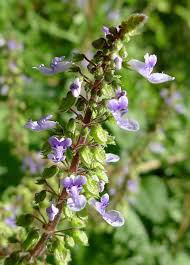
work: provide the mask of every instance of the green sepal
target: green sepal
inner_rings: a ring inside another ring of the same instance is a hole
[[[8,241],[11,243],[18,243],[19,241],[16,237],[16,235],[11,235],[13,236],[8,237]]]
[[[52,166],[48,168],[45,168],[42,174],[42,177],[46,179],[49,178],[53,177],[57,175],[59,171],[59,168],[55,165]]]
[[[24,214],[19,216],[18,216],[16,220],[16,224],[17,226],[26,227],[30,226],[32,224],[33,220],[34,217],[30,214]]]
[[[42,191],[35,193],[35,202],[38,203],[43,201],[46,197],[46,190],[42,190]]]
[[[106,158],[106,154],[104,150],[101,146],[96,146],[98,147],[94,147],[92,151],[93,151],[94,157],[94,159],[98,162],[102,164],[104,164]]]
[[[73,53],[72,57],[72,61],[74,62],[78,62],[83,60],[85,57],[85,55],[81,53]]]
[[[91,195],[95,196],[93,197],[98,197],[99,195],[100,190],[98,181],[97,181],[94,179],[93,178],[91,175],[90,177],[88,177],[85,187],[86,190],[91,193]]]
[[[87,235],[84,231],[80,230],[77,230],[73,231],[73,237],[76,242],[85,246],[88,246],[88,239]]]
[[[43,185],[45,183],[45,179],[41,178],[40,178],[36,179],[36,180],[35,184],[39,185]]]
[[[103,144],[105,145],[108,139],[108,132],[101,127],[101,125],[95,125],[97,126],[93,126],[91,129],[91,135],[98,144]]]
[[[74,104],[75,106],[75,104],[77,100],[77,98],[72,96],[72,94],[70,90],[67,94],[67,96],[62,99],[61,102],[59,109],[61,112],[65,112],[69,110]]]
[[[80,67],[75,65],[74,65],[69,68],[69,72],[80,72]]]
[[[74,120],[73,118],[69,120],[66,127],[66,130],[71,133],[74,134],[74,133],[76,129],[76,125],[75,118]]]
[[[97,175],[99,179],[105,181],[103,182],[108,183],[109,182],[108,177],[105,171],[101,169],[99,169],[99,168],[95,170],[95,174]]]
[[[88,146],[86,146],[80,149],[80,158],[83,163],[85,166],[90,167],[93,161],[93,154],[91,150]]]
[[[20,261],[19,252],[13,252],[10,256],[5,259],[4,264],[5,265],[17,265],[19,262]]]
[[[100,38],[92,42],[92,46],[97,49],[103,49],[107,47],[107,43],[105,39],[104,38]]]
[[[113,95],[114,95],[112,86],[107,84],[108,83],[105,83],[102,88],[101,90],[101,94],[104,99],[109,99],[113,97]]]
[[[40,237],[40,236],[39,232],[35,229],[31,230],[28,234],[27,237],[23,243],[23,246],[24,250],[28,250],[33,246],[36,244]]]
[[[72,237],[68,235],[66,235],[65,240],[65,244],[66,242],[67,246],[73,248],[75,246],[75,242],[73,238],[74,237]]]

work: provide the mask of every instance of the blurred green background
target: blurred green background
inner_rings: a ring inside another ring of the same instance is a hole
[[[190,131],[189,113],[190,103],[189,85],[190,84],[190,1],[186,0],[127,0],[14,0],[0,0],[0,141],[0,230],[6,231],[6,235],[11,235],[13,229],[6,224],[5,208],[15,203],[15,197],[23,196],[21,200],[17,200],[18,208],[27,209],[32,199],[32,191],[36,189],[33,183],[40,167],[36,152],[40,151],[44,136],[26,131],[23,126],[29,118],[37,119],[42,115],[49,113],[55,113],[59,102],[68,89],[68,85],[72,78],[72,74],[66,73],[47,78],[31,67],[43,63],[47,66],[53,57],[64,55],[69,58],[72,52],[77,50],[85,53],[90,58],[93,53],[91,42],[102,34],[102,26],[117,25],[129,15],[135,12],[143,12],[150,17],[142,33],[132,38],[128,45],[128,58],[142,59],[146,52],[155,53],[158,57],[157,71],[163,71],[176,77],[175,82],[159,85],[152,85],[133,71],[122,70],[123,88],[128,92],[130,116],[138,120],[142,128],[136,133],[124,132],[113,126],[106,125],[110,131],[116,135],[117,145],[106,150],[119,154],[122,158],[119,165],[107,168],[111,179],[109,190],[112,195],[113,203],[124,213],[126,220],[125,227],[114,229],[101,222],[97,225],[92,216],[88,227],[89,247],[77,246],[72,252],[73,260],[71,264],[83,265],[87,264],[98,265],[190,265],[190,181],[189,177],[190,165],[189,161]],[[0,236],[0,245],[6,246],[6,237]]]

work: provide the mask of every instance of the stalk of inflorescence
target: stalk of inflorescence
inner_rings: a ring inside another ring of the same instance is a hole
[[[87,215],[84,217],[86,205],[96,209],[103,220],[113,227],[119,227],[124,225],[125,221],[121,213],[115,210],[108,210],[109,196],[104,190],[105,186],[110,180],[106,173],[106,164],[119,161],[119,157],[114,154],[106,154],[105,147],[110,144],[115,144],[114,136],[109,134],[101,125],[105,122],[114,121],[122,129],[130,132],[139,130],[139,124],[135,121],[128,118],[128,99],[126,93],[121,87],[121,78],[118,73],[124,65],[136,71],[146,78],[149,82],[158,84],[174,79],[170,76],[162,73],[152,73],[157,59],[155,55],[145,54],[145,63],[134,59],[127,61],[126,44],[136,31],[148,18],[142,14],[134,14],[117,27],[103,27],[104,36],[94,41],[92,45],[97,50],[92,60],[88,59],[85,54],[74,54],[71,61],[64,61],[64,57],[55,57],[49,67],[42,65],[34,67],[46,76],[68,71],[75,73],[76,77],[70,86],[69,93],[62,99],[59,109],[59,114],[70,113],[71,117],[66,124],[56,122],[52,120],[53,115],[48,115],[36,121],[29,120],[25,127],[36,132],[48,130],[50,135],[43,147],[42,152],[45,158],[48,158],[52,165],[44,170],[42,177],[37,180],[37,185],[44,185],[43,190],[35,194],[35,204],[34,208],[38,215],[28,214],[18,217],[17,224],[26,227],[28,232],[25,240],[21,247],[25,248],[15,252],[5,260],[18,265],[20,261],[35,262],[41,258],[51,264],[67,264],[70,258],[65,243],[68,238],[68,233],[73,232],[68,245],[73,246],[72,239],[78,239],[87,245],[87,238],[83,230],[86,225]],[[80,65],[81,60],[86,60],[88,64],[87,68],[88,74],[82,72]],[[48,203],[45,215],[40,207],[44,200]],[[39,228],[32,226],[34,218],[40,224]],[[71,226],[64,227],[65,223]],[[63,236],[63,241],[58,238]]]

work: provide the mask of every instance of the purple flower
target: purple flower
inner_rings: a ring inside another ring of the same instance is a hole
[[[12,217],[8,217],[5,219],[5,223],[12,228],[16,227],[16,217],[14,216]]]
[[[100,180],[99,183],[99,188],[100,192],[103,192],[104,191],[105,183],[103,180]]]
[[[129,119],[125,119],[122,117],[118,117],[117,121],[117,125],[122,129],[129,131],[138,131],[140,127],[138,122],[134,120]]]
[[[65,187],[69,197],[67,200],[67,207],[73,211],[79,211],[83,209],[86,205],[86,199],[84,195],[80,195],[80,193],[82,189],[86,182],[86,178],[84,176],[78,175],[80,176],[73,177],[75,176],[67,177],[61,181],[61,184]]]
[[[117,155],[111,153],[107,153],[106,156],[106,163],[111,163],[118,162],[120,159],[121,158]]]
[[[138,184],[137,180],[135,180],[129,179],[127,182],[127,184],[128,190],[132,192],[132,193],[136,193],[138,190]]]
[[[150,142],[149,147],[152,152],[157,154],[161,154],[165,152],[165,148],[164,147],[161,143],[157,142]]]
[[[75,97],[79,97],[79,96],[81,92],[81,88],[82,80],[81,82],[79,78],[76,78],[72,84],[71,83],[70,89],[72,93],[73,96]]]
[[[48,158],[52,160],[53,162],[57,163],[64,160],[65,158],[64,153],[66,152],[67,148],[71,146],[72,144],[72,140],[70,138],[66,138],[58,139],[57,137],[53,136],[51,137],[50,137],[48,141],[51,146],[52,150],[52,151],[48,156]]]
[[[100,202],[94,199],[91,199],[89,202],[100,214],[102,217],[106,222],[114,227],[119,227],[123,225],[125,221],[123,217],[121,216],[120,212],[114,210],[108,211],[106,213],[106,208],[108,207],[109,203],[109,195],[106,193],[101,197]]]
[[[33,67],[33,68],[38,70],[44,74],[47,75],[51,75],[62,72],[66,71],[72,64],[72,62],[67,61],[63,62],[63,61],[65,57],[63,56],[61,57],[55,57],[50,64],[49,68],[44,66],[44,64],[42,64],[36,67]]]
[[[10,88],[8,85],[4,84],[1,88],[0,90],[0,94],[3,96],[7,96],[8,93]]]
[[[54,128],[55,127],[57,123],[53,121],[49,120],[54,116],[52,115],[47,115],[43,117],[37,121],[35,121],[29,120],[25,126],[25,127],[35,131],[41,131]]]
[[[157,56],[155,55],[149,55],[147,52],[144,57],[145,58],[145,62],[140,62],[142,61],[131,59],[128,63],[130,66],[130,68],[136,71],[143,76],[150,82],[155,84],[159,84],[165,82],[174,80],[175,78],[163,73],[152,73],[153,69],[157,62]]]
[[[23,48],[23,44],[22,43],[18,43],[16,40],[12,39],[11,39],[7,41],[7,46],[9,50],[22,50]]]
[[[52,202],[51,204],[47,209],[46,207],[46,212],[50,221],[53,221],[56,215],[58,214],[59,210]]]
[[[114,62],[115,66],[116,71],[117,70],[120,70],[122,67],[122,58],[118,55],[114,54],[113,57]]]
[[[109,28],[105,26],[103,26],[102,30],[106,37],[108,34],[110,34]]]
[[[116,92],[116,98],[108,101],[108,107],[116,121],[118,126],[122,129],[130,131],[137,131],[139,128],[139,124],[135,121],[124,118],[123,115],[127,113],[128,111],[128,99],[126,95],[126,92],[121,90],[120,86]]]
[[[44,164],[44,160],[42,159],[42,155],[39,153],[37,153],[33,156],[27,156],[23,159],[22,164],[22,170],[24,171],[28,169],[29,170],[31,174],[35,174],[40,172],[43,168]]]
[[[108,19],[112,21],[115,20],[119,20],[120,16],[120,14],[119,10],[113,10],[109,11],[108,15]]]

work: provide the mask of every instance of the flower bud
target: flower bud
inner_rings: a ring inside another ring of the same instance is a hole
[[[72,84],[71,83],[70,89],[73,96],[74,97],[79,97],[79,96],[81,92],[81,88],[82,80],[81,82],[79,78],[76,78]]]

